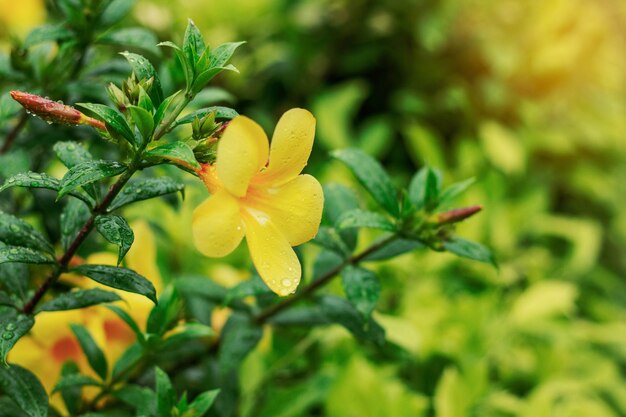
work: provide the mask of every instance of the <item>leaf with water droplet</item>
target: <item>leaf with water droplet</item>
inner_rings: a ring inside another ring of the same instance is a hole
[[[119,175],[127,169],[126,165],[116,161],[98,160],[93,161],[86,161],[78,164],[71,168],[65,175],[61,181],[59,190],[57,200],[69,192],[77,188],[100,180],[104,178],[113,177]]]
[[[200,169],[200,165],[198,163],[190,146],[182,141],[180,141],[156,147],[145,153],[145,158],[157,161],[164,159],[172,162],[189,170],[195,170]]]
[[[61,188],[59,180],[46,174],[30,172],[16,174],[6,180],[4,184],[0,188],[0,192],[12,187],[41,188],[53,190],[58,192]],[[79,191],[75,190],[68,193],[71,195],[82,200],[90,206],[94,206],[94,199]]]
[[[37,250],[44,251],[54,256],[54,247],[49,243],[45,237],[29,224],[18,218],[10,214],[0,211],[0,241],[10,245],[26,247]]]
[[[88,220],[91,215],[89,208],[80,201],[72,199],[68,201],[63,209],[60,219],[61,227],[61,241],[63,250],[67,250],[83,226]]]
[[[40,305],[36,310],[37,313],[43,311],[61,311],[84,308],[94,305],[122,300],[120,296],[113,292],[95,288],[92,289],[72,291],[64,293],[49,301]]]
[[[5,367],[0,367],[0,390],[23,410],[28,417],[48,417],[48,398],[45,389],[35,375],[26,369],[16,365],[10,365]],[[4,341],[3,338],[0,343]]]
[[[126,58],[136,75],[138,80],[147,80],[151,78],[153,79],[152,89],[148,92],[154,105],[158,107],[163,100],[163,93],[159,77],[157,72],[150,62],[144,57],[140,55],[128,52],[119,53]]]
[[[365,319],[368,319],[373,311],[380,296],[381,288],[378,277],[371,271],[359,267],[347,266],[342,272],[342,282],[344,290],[348,299],[358,311],[362,314]]]
[[[29,331],[34,324],[34,320],[32,316],[25,315],[7,307],[3,307],[3,314],[0,315],[0,332],[1,336],[0,341],[0,360],[6,365],[6,357],[17,341]]]
[[[184,192],[184,184],[180,183],[169,177],[160,177],[158,178],[152,178],[134,181],[127,184],[122,193],[118,194],[109,208],[109,213],[133,202],[145,200],[177,192]]]
[[[97,217],[95,221],[96,227],[102,236],[110,242],[120,247],[119,248],[118,265],[122,262],[123,258],[130,249],[134,241],[134,233],[125,219],[117,215],[102,215]]]
[[[16,247],[6,246],[1,248],[0,249],[0,264],[14,262],[18,263],[37,264],[52,264],[56,262],[50,255],[42,253],[32,249],[24,247]]]
[[[157,304],[156,291],[153,285],[148,279],[129,269],[116,267],[107,265],[81,265],[71,270],[75,273],[86,276],[104,285],[126,291],[143,295]]]
[[[93,113],[94,116],[105,123],[109,132],[109,133],[116,134],[120,136],[129,142],[135,148],[137,145],[135,136],[130,128],[123,115],[113,108],[101,104],[85,103],[77,103],[76,106],[81,107]]]

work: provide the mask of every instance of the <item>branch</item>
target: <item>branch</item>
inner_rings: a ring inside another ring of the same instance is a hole
[[[9,131],[7,135],[4,143],[0,149],[0,155],[6,153],[10,148],[18,135],[23,128],[26,124],[27,119],[28,115],[23,109],[18,121],[13,128]]]
[[[399,237],[394,234],[374,244],[360,253],[345,260],[339,265],[326,273],[323,276],[306,286],[299,292],[293,296],[275,304],[267,308],[253,318],[256,324],[263,324],[278,313],[288,308],[301,300],[306,298],[320,288],[327,284],[348,265],[356,265],[369,255],[378,250],[384,247]]]

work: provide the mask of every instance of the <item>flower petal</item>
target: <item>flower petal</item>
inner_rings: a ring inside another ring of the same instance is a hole
[[[299,284],[301,276],[301,268],[298,258],[285,237],[273,223],[262,213],[257,212],[252,209],[245,209],[242,216],[246,226],[246,239],[253,262],[259,274],[270,289],[279,295],[285,296],[294,292]]]
[[[308,241],[314,237],[319,229],[323,208],[324,199],[321,185],[315,178],[309,175],[300,175],[290,181],[280,186],[271,188],[259,187],[251,187],[243,202],[243,204],[267,215],[278,229],[287,239],[292,247]]]
[[[271,185],[280,185],[296,177],[303,170],[306,165],[312,149],[315,132],[316,120],[310,112],[304,109],[294,108],[283,114],[276,127],[273,136],[270,149],[269,163],[267,169],[260,174],[259,180]]]
[[[245,195],[251,178],[268,162],[268,139],[262,128],[255,122],[245,116],[238,116],[230,122],[218,144],[217,157],[216,163],[218,176],[224,187],[234,195],[240,197]]]
[[[192,221],[192,230],[194,243],[197,249],[206,256],[213,257],[219,257],[227,255],[233,251],[240,243],[244,234],[244,230],[239,210],[239,205],[237,200],[225,190],[221,190],[206,200],[194,210]]]

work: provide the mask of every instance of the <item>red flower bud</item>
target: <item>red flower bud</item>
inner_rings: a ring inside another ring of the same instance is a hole
[[[76,109],[70,106],[36,95],[19,91],[11,91],[10,93],[13,99],[20,103],[28,112],[35,115],[48,122],[52,122],[70,125],[75,125],[86,124],[100,130],[106,130],[106,125],[100,121],[87,116]]]
[[[442,213],[436,214],[436,222],[441,225],[442,224],[447,224],[456,223],[468,218],[482,210],[482,206],[478,205],[463,208],[455,209]]]

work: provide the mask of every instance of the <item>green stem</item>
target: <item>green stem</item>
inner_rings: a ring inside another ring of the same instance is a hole
[[[254,317],[254,322],[258,324],[262,324],[266,322],[272,317],[296,303],[306,298],[322,287],[326,285],[348,265],[357,265],[369,255],[376,251],[381,249],[399,237],[395,233],[384,239],[375,243],[360,253],[346,259],[339,265],[326,273],[321,277],[303,288],[302,290],[291,297],[283,300],[267,308]]]
[[[189,91],[185,91],[182,99],[174,109],[174,110],[167,115],[157,129],[153,135],[152,141],[158,141],[162,136],[170,131],[171,125],[194,97]]]

